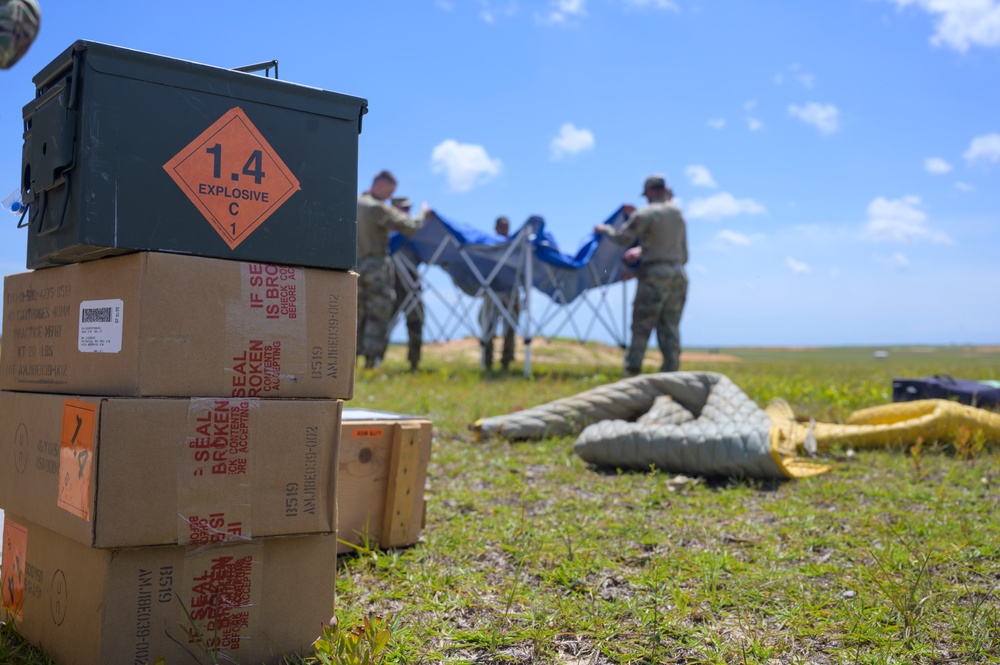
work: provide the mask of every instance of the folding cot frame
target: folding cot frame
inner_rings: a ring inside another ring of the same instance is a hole
[[[511,325],[524,344],[524,375],[529,377],[531,370],[531,344],[536,333],[547,338],[557,337],[568,326],[580,342],[590,339],[596,325],[601,325],[623,352],[627,345],[628,301],[628,282],[612,271],[602,275],[592,261],[579,268],[561,268],[535,257],[537,229],[526,223],[510,241],[489,272],[482,271],[473,259],[477,245],[463,245],[451,233],[445,235],[428,260],[415,265],[411,257],[400,251],[392,253],[395,271],[407,290],[397,304],[389,329],[393,330],[397,321],[419,306],[421,297],[433,296],[446,312],[441,318],[424,302],[424,338],[428,341],[444,341],[456,338],[463,329],[481,341],[480,367],[485,367],[486,344],[496,331],[486,329],[486,320],[475,313],[475,307],[489,302],[495,307],[501,321]],[[431,267],[444,268],[438,261],[447,248],[454,248],[478,283],[477,292],[470,296],[453,283],[453,293],[450,298],[444,290],[427,278]],[[565,287],[572,270],[587,270],[596,285],[581,291],[579,296],[571,299]],[[552,288],[550,299],[538,313],[532,311],[535,272],[543,270],[543,277]],[[502,268],[514,264],[516,289],[509,292],[498,291],[493,285]],[[610,288],[617,282],[621,283],[622,293],[620,326],[609,297]],[[581,328],[574,316],[582,310],[592,315],[587,325]]]

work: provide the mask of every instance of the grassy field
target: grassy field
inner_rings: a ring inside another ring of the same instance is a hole
[[[615,663],[1000,663],[1000,448],[995,442],[972,456],[946,442],[925,442],[918,450],[836,451],[830,458],[835,472],[811,479],[781,483],[684,478],[658,472],[626,473],[590,468],[573,455],[570,437],[534,443],[474,442],[468,425],[481,416],[497,415],[569,395],[620,378],[620,357],[615,349],[564,342],[536,346],[533,377],[479,371],[472,356],[447,345],[428,348],[422,371],[406,372],[403,349],[394,346],[381,371],[359,371],[354,406],[426,415],[435,422],[435,441],[429,471],[425,537],[416,547],[387,552],[367,548],[338,560],[338,620],[342,626],[356,626],[371,612],[392,622],[386,662],[429,663],[557,663],[577,665]],[[785,398],[800,416],[839,422],[855,409],[890,402],[892,378],[946,374],[962,378],[1000,379],[1000,348],[887,348],[887,359],[875,360],[872,349],[691,349],[681,368],[725,372],[761,406],[774,397]],[[39,653],[21,646],[8,628],[0,632],[0,662],[35,665],[47,662]]]

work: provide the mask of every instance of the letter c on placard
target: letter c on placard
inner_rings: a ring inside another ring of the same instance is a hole
[[[229,211],[230,215],[235,216],[238,214],[239,209],[239,205],[236,201],[229,204]]]

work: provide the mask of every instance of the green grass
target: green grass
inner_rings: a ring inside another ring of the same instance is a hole
[[[475,443],[468,427],[475,419],[549,401],[619,378],[619,367],[576,363],[536,365],[534,377],[481,372],[471,364],[430,357],[421,372],[408,373],[397,349],[379,372],[358,372],[354,406],[425,415],[435,422],[424,541],[398,551],[365,550],[338,560],[338,620],[341,627],[359,626],[370,613],[392,620],[387,663],[818,663],[1000,663],[1000,448],[994,442],[972,457],[950,445],[925,441],[916,457],[906,449],[835,453],[833,473],[802,481],[767,483],[735,479],[683,480],[664,473],[620,473],[590,468],[572,454],[570,437],[516,445],[496,440]],[[852,410],[891,401],[891,378],[945,374],[968,378],[1000,377],[1000,353],[949,346],[928,351],[889,348],[889,359],[873,360],[872,349],[721,349],[745,362],[684,364],[681,369],[709,369],[727,374],[759,404],[781,396],[802,416],[828,422],[843,420]],[[1,633],[0,662],[37,665],[41,657],[2,659],[12,643],[9,630]]]

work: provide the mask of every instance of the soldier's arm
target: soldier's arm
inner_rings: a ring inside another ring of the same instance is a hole
[[[646,224],[646,220],[640,211],[631,215],[620,228],[616,228],[609,225],[604,227],[603,234],[617,244],[622,246],[629,247],[641,236]]]
[[[416,216],[411,218],[400,210],[389,206],[383,206],[384,212],[384,224],[387,229],[398,232],[407,236],[411,235],[423,227],[426,217],[426,211],[422,211]]]

